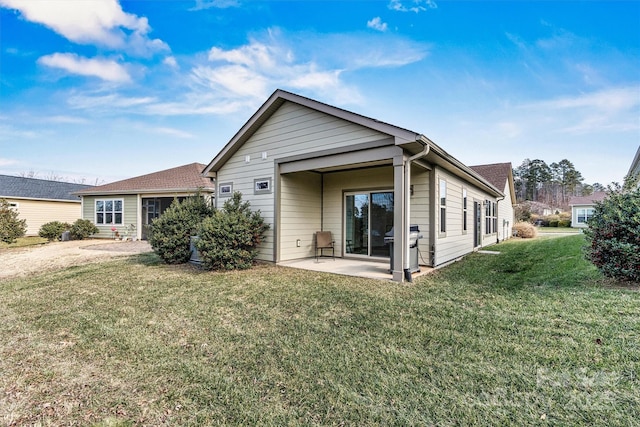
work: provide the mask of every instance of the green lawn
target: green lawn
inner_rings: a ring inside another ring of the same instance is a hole
[[[9,244],[4,242],[0,242],[0,249],[22,247],[45,244],[49,241],[45,238],[37,237],[23,237],[17,239],[16,242]]]
[[[478,254],[405,285],[267,266],[241,272],[207,273],[187,267],[164,266],[152,253],[106,263],[94,264],[0,284],[0,425],[276,425],[439,425],[571,425],[634,426],[640,421],[640,294],[637,287],[606,283],[582,257],[583,235],[528,241],[514,240],[491,247],[502,254]]]

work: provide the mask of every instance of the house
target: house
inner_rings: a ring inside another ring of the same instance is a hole
[[[336,256],[363,260],[390,261],[393,281],[411,280],[410,226],[416,224],[423,238],[417,240],[421,264],[436,267],[451,262],[480,247],[496,243],[498,230],[496,218],[498,200],[505,199],[505,194],[477,172],[463,164],[422,134],[282,90],[276,90],[209,163],[202,173],[216,181],[216,207],[220,206],[235,192],[241,192],[254,209],[259,209],[271,227],[259,251],[258,259],[277,263],[314,256],[314,234],[318,231],[331,231],[334,240]],[[384,236],[394,229],[393,251],[385,244]]]
[[[594,207],[596,202],[601,202],[606,198],[607,194],[606,192],[595,192],[591,195],[587,196],[574,196],[570,198],[569,205],[572,213],[571,220],[571,226],[574,228],[586,228],[588,219],[592,217],[595,211]]]
[[[627,176],[637,179],[636,186],[640,187],[640,147],[639,147],[634,158],[632,162],[628,173]]]
[[[194,163],[86,189],[76,192],[82,199],[82,217],[91,221],[97,226],[100,231],[95,237],[104,238],[113,238],[116,230],[121,236],[134,237],[138,239],[146,239],[148,228],[152,221],[168,208],[175,199],[181,200],[198,192],[207,197],[213,197],[214,187],[210,179],[204,177],[201,173],[205,165],[197,163]]]
[[[512,163],[496,163],[493,164],[470,166],[470,168],[482,176],[496,188],[501,190],[505,197],[497,200],[497,214],[493,215],[493,219],[496,223],[493,228],[497,231],[496,235],[497,241],[508,239],[512,236],[512,229],[514,222],[514,205],[516,201]],[[491,217],[490,212],[485,211],[485,218]],[[488,211],[488,205],[484,208]]]
[[[11,206],[18,211],[20,219],[25,219],[27,227],[26,236],[37,236],[41,226],[49,222],[56,221],[72,223],[81,218],[81,202],[79,197],[72,193],[90,187],[86,185],[40,179],[2,175],[0,175],[0,199],[6,199]]]

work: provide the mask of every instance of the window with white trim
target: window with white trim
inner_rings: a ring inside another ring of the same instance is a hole
[[[221,183],[219,186],[218,196],[221,197],[229,197],[232,195],[233,191],[233,183]]]
[[[577,211],[577,223],[579,223],[586,224],[589,219],[593,216],[595,212],[595,208],[578,208]]]
[[[462,226],[463,234],[466,234],[467,228],[467,222],[468,214],[467,205],[468,201],[467,194],[467,190],[463,187],[462,194],[463,198],[462,209],[463,209],[462,216]]]
[[[485,234],[491,234],[496,232],[497,228],[497,214],[496,216],[497,208],[497,204],[489,200],[485,200],[484,204],[485,208]]]
[[[95,225],[123,225],[123,199],[100,199],[95,201]]]
[[[439,183],[440,217],[440,233],[446,233],[446,194],[447,188],[445,179],[440,179]]]

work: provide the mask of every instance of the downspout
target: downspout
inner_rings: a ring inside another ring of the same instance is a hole
[[[404,175],[405,175],[404,196],[405,223],[410,232],[410,186],[411,164],[414,161],[427,155],[431,149],[427,139],[422,135],[418,135],[415,140],[425,144],[421,152],[409,157],[406,161]],[[406,233],[406,242],[403,249],[403,258],[404,266],[403,264],[404,277],[408,282],[412,282],[412,278],[410,270],[410,246],[409,233]]]

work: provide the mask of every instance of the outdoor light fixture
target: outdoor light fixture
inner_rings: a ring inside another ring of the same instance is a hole
[[[301,241],[302,240],[298,239],[296,241],[296,247],[300,247],[301,245]]]

